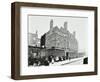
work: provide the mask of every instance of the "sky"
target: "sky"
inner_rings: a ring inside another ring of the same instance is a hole
[[[43,15],[45,16],[41,15],[29,15],[28,18],[28,32],[31,33],[36,33],[36,31],[37,29],[39,38],[45,33],[49,31],[50,27],[50,20],[53,19],[53,26],[58,26],[60,29],[61,25],[62,27],[64,26],[64,22],[67,22],[67,27],[70,32],[73,33],[74,30],[76,33],[76,38],[78,41],[79,52],[80,51],[85,51],[86,53],[87,49],[88,45],[87,47],[88,43],[88,35],[87,37],[88,33],[88,29],[87,31],[88,25],[88,18],[84,17],[69,17],[65,16],[67,17],[57,16],[49,16]]]

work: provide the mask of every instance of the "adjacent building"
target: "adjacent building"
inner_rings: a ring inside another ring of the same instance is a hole
[[[28,58],[33,58],[41,56],[39,55],[41,54],[37,53],[41,51],[40,46],[40,39],[38,37],[38,32],[36,30],[36,33],[28,33]]]
[[[29,33],[28,36],[28,45],[31,46],[35,46],[40,47],[40,39],[38,37],[38,32],[36,30],[36,33]]]

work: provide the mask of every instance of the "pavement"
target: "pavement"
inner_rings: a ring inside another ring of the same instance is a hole
[[[50,63],[50,66],[58,66],[70,64],[72,65],[75,64],[73,65],[78,64],[76,65],[81,64],[83,64],[83,61],[84,57],[80,57],[82,58],[78,58],[67,60],[62,61],[58,62]]]

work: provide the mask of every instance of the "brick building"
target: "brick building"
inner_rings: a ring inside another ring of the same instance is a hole
[[[75,31],[72,33],[70,33],[67,26],[67,22],[64,22],[64,23],[63,27],[58,28],[58,26],[53,26],[53,20],[51,20],[50,23],[50,30],[41,37],[41,46],[47,47],[45,48],[48,49],[52,49],[53,48],[59,50],[57,51],[63,50],[65,54],[65,56],[68,55],[73,58],[76,57],[77,57],[78,51],[78,42],[75,36],[76,35]],[[57,54],[59,55],[60,54],[61,56],[61,53]],[[52,50],[51,52],[53,52]]]

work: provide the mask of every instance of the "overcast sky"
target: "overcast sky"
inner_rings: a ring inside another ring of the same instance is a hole
[[[76,30],[76,38],[78,41],[78,46],[79,44],[78,48],[79,46],[79,51],[86,51],[87,53],[87,46],[88,42],[87,44],[88,38],[87,40],[88,36],[87,37],[88,33],[88,29],[87,31],[88,25],[88,18],[78,17],[65,17],[55,16],[57,17],[53,16],[42,16],[36,15],[38,16],[34,15],[30,15],[29,17],[28,15],[28,21],[29,19],[28,25],[28,29],[29,33],[35,33],[37,29],[39,38],[45,33],[49,31],[50,27],[50,21],[52,18],[54,23],[53,26],[57,26],[56,25],[60,28],[62,25],[63,27],[65,20],[68,24],[68,29],[72,34],[74,30],[75,32]]]

